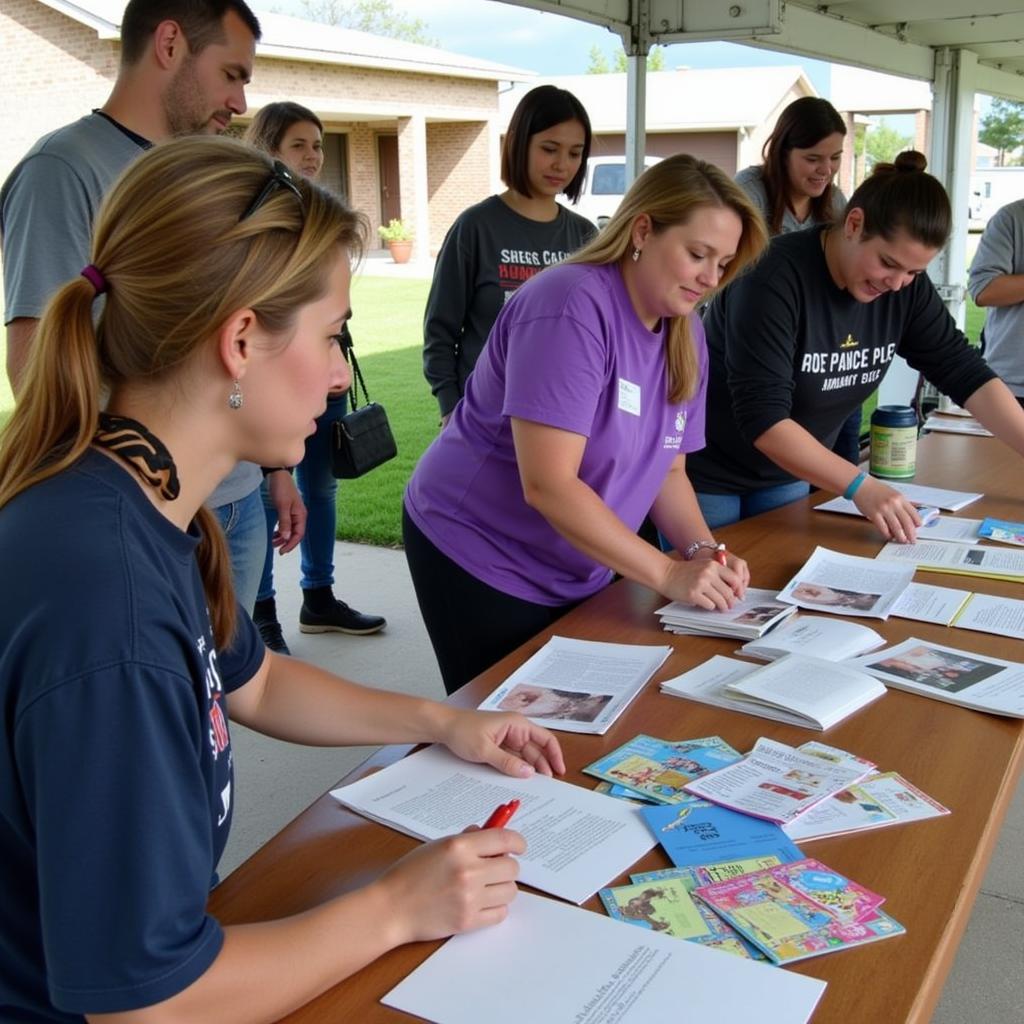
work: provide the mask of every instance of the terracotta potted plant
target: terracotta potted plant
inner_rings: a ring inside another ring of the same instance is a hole
[[[381,225],[378,229],[380,236],[386,244],[395,263],[402,264],[407,262],[410,258],[412,247],[412,231],[401,219],[391,219],[387,225]]]

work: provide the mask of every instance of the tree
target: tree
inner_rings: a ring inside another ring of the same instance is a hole
[[[302,9],[309,19],[323,23],[430,46],[439,46],[438,40],[428,35],[428,24],[420,18],[408,16],[395,9],[391,0],[302,0]]]
[[[981,120],[981,127],[978,134],[979,141],[998,150],[997,166],[1005,166],[1007,154],[1017,149],[1021,144],[1024,133],[1024,103],[994,97],[989,112]]]
[[[899,153],[909,148],[913,142],[911,137],[902,135],[896,130],[883,122],[876,128],[872,128],[866,132],[864,140],[864,147],[869,167],[873,167],[876,163],[892,162]]]
[[[586,70],[586,74],[604,74],[612,72],[622,73],[626,71],[627,65],[627,59],[624,49],[618,49],[614,54],[611,66],[606,55],[599,46],[593,45],[589,52],[589,62]],[[665,66],[664,47],[655,46],[650,49],[647,60],[647,71],[663,71]]]

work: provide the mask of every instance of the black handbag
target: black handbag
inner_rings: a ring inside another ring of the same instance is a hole
[[[353,371],[353,384],[350,392],[351,412],[332,423],[331,468],[335,478],[349,479],[357,478],[396,456],[397,448],[383,405],[371,402],[353,348],[351,338],[345,330],[342,341],[342,350]],[[358,390],[362,388],[364,404],[360,407],[358,403]]]

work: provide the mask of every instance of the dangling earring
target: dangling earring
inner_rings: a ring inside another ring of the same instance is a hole
[[[636,263],[640,257],[641,251],[638,247],[634,247],[632,254],[632,260]]]
[[[233,410],[237,410],[241,408],[243,404],[243,396],[239,381],[236,378],[233,382],[233,387],[228,399],[228,405]]]

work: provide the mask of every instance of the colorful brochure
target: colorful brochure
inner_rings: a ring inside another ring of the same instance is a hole
[[[687,784],[688,792],[731,809],[781,824],[792,822],[811,807],[864,778],[874,765],[862,759],[835,762],[813,753],[806,753],[762,736],[751,752],[742,760]]]
[[[641,810],[642,816],[674,865],[681,867],[693,866],[765,856],[776,856],[782,862],[802,859],[803,854],[777,824],[701,801],[697,805],[646,807]]]
[[[979,528],[979,536],[990,540],[1017,546],[1024,546],[1024,523],[1001,520],[987,517],[982,522]]]
[[[885,899],[813,859],[806,859],[742,876],[733,880],[697,888],[694,893],[766,954],[775,964],[784,964],[894,936],[906,931],[899,923],[878,909]]]
[[[675,742],[667,741],[641,734],[582,770],[587,773],[603,780],[617,784],[660,804],[674,804],[693,801],[683,787],[694,779],[738,760],[742,755],[718,736]]]

